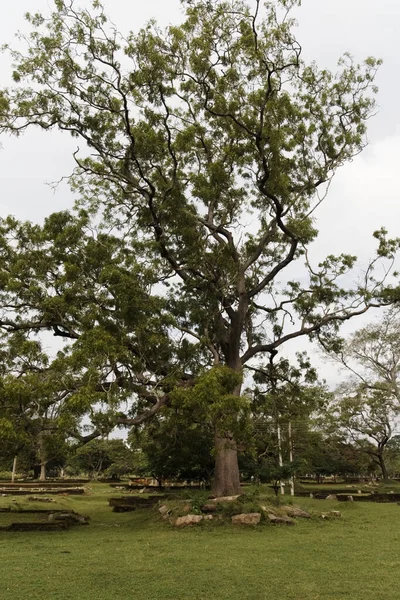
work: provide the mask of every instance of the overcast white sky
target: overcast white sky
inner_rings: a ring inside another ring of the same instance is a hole
[[[398,106],[400,94],[400,0],[303,0],[302,5],[296,12],[299,23],[298,37],[306,60],[316,60],[320,67],[334,68],[338,57],[348,50],[359,60],[371,55],[382,58],[385,62],[378,76],[379,94],[379,112],[370,123],[369,135],[370,145],[363,153],[337,174],[327,199],[318,214],[318,227],[320,231],[318,254],[349,252],[359,255],[363,263],[373,254],[372,232],[380,226],[386,226],[393,235],[400,235],[399,173],[400,169],[400,115]],[[71,206],[72,198],[66,186],[61,186],[55,194],[45,184],[69,173],[72,165],[71,152],[77,143],[63,136],[32,131],[17,140],[2,136],[0,156],[0,215],[11,213],[22,219],[40,220],[49,213]],[[153,0],[146,2],[135,0],[104,0],[106,11],[122,32],[138,28],[153,16],[162,24],[179,22],[181,13],[180,0]],[[0,44],[13,41],[13,33],[28,29],[23,17],[26,11],[48,13],[53,4],[51,0],[16,0],[3,9],[0,24]],[[0,88],[9,84],[10,68],[4,57],[0,61]],[[333,368],[325,365],[321,370],[330,382],[336,379]],[[91,6],[91,0],[76,0],[77,5],[87,7]],[[361,326],[361,322],[353,321],[349,329]]]

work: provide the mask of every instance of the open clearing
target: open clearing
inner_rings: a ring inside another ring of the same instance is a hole
[[[319,519],[301,520],[293,527],[262,525],[255,528],[235,528],[229,525],[209,524],[178,530],[161,520],[155,508],[120,514],[111,512],[107,498],[122,494],[103,484],[93,484],[90,496],[58,497],[52,506],[29,503],[30,507],[71,509],[91,517],[91,525],[73,528],[64,532],[36,532],[30,533],[0,532],[1,600],[125,600],[131,598],[138,600],[172,599],[179,600],[271,600],[277,598],[281,600],[399,600],[398,577],[400,569],[400,508],[397,504],[353,503],[300,498],[295,501],[311,511],[341,510],[342,519],[329,521]],[[0,515],[0,526],[10,522],[10,516],[4,513]],[[10,506],[11,498],[2,497],[0,506]],[[16,497],[18,503],[25,505],[25,500]]]

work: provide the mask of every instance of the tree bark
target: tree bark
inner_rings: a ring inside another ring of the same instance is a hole
[[[214,476],[212,482],[211,491],[216,497],[236,495],[240,495],[242,492],[240,484],[240,475],[238,463],[238,457],[237,444],[233,434],[224,430],[216,424],[214,436],[215,464]],[[227,366],[237,372],[242,372],[243,367],[239,357],[239,347],[240,334],[237,334],[236,342],[227,345],[225,353]],[[233,395],[240,396],[241,392],[241,383],[233,391]],[[241,331],[240,326],[236,333]],[[233,334],[232,339],[236,339]]]
[[[40,478],[39,476],[40,481],[46,481],[46,462],[42,462],[40,465]]]
[[[215,437],[215,449],[216,455],[215,470],[212,487],[212,492],[216,497],[225,496],[237,495],[241,494],[240,477],[238,462],[237,447],[234,438],[226,434],[222,434],[216,430]]]
[[[378,454],[378,459],[380,468],[382,473],[382,477],[384,481],[388,481],[388,479],[389,479],[385,461],[383,455],[384,454]]]

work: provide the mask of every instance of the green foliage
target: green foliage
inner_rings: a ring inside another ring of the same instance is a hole
[[[209,492],[199,492],[193,493],[192,491],[188,491],[188,493],[183,495],[190,501],[191,508],[190,511],[191,514],[204,514],[201,510],[204,504],[206,504],[208,500]]]
[[[248,437],[249,399],[239,391],[244,367],[256,359],[263,365],[289,340],[301,336],[320,339],[329,348],[339,348],[339,324],[373,307],[398,301],[399,287],[387,284],[389,271],[400,243],[381,230],[374,234],[379,248],[360,283],[355,274],[356,258],[343,252],[314,265],[308,249],[318,234],[313,216],[336,170],[357,155],[366,144],[366,123],[375,110],[375,77],[380,61],[370,57],[359,65],[346,53],[334,73],[304,61],[289,11],[300,3],[292,0],[250,4],[244,1],[186,2],[183,23],[160,30],[153,21],[136,33],[120,36],[109,22],[99,1],[88,11],[63,0],[56,0],[52,15],[28,14],[27,49],[12,51],[14,87],[0,92],[0,132],[19,135],[30,127],[58,129],[84,141],[69,183],[79,199],[73,214],[61,213],[49,216],[43,226],[17,222],[12,216],[0,222],[0,305],[4,310],[0,325],[6,339],[21,330],[26,338],[44,330],[68,341],[55,362],[45,366],[45,372],[57,373],[66,393],[60,421],[75,420],[75,435],[83,413],[92,417],[104,435],[116,424],[138,425],[167,406],[189,410],[194,418],[242,441]],[[288,415],[310,399],[286,402],[283,385],[277,401]],[[372,269],[377,260],[383,261],[382,278]],[[285,277],[284,271],[291,265],[298,278]],[[281,373],[273,375],[270,383],[291,369],[282,365]],[[99,404],[107,414],[104,420],[95,413]]]
[[[85,445],[71,449],[71,455],[68,463],[70,467],[80,473],[86,473],[92,478],[96,478],[101,474],[111,478],[117,478],[135,471],[135,457],[133,452],[127,447],[123,441],[119,439],[107,440],[94,439]]]
[[[196,421],[190,411],[184,410],[180,411],[169,411],[148,423],[139,430],[133,430],[128,437],[132,448],[136,448],[141,457],[141,472],[145,475],[150,475],[158,479],[160,483],[167,479],[182,481],[195,481],[204,480],[209,482],[213,466],[213,432],[211,427]]]
[[[399,367],[400,355],[399,336],[400,324],[397,308],[392,308],[383,315],[381,321],[366,326],[355,333],[347,342],[343,344],[337,357],[351,373],[351,377],[336,390],[335,401],[332,406],[332,427],[340,428],[353,438],[355,442],[376,464],[381,470],[383,478],[387,480],[388,474],[385,458],[387,446],[396,430],[400,409],[399,383],[400,371]]]
[[[189,410],[197,421],[201,421],[223,430],[232,432],[237,440],[245,437],[248,433],[247,425],[250,407],[249,398],[245,396],[239,396],[233,392],[241,385],[242,374],[222,365],[217,365],[198,377],[194,386],[186,389],[180,388],[174,390],[171,394],[172,406],[178,409]]]
[[[260,504],[255,501],[251,501],[247,500],[239,501],[240,500],[233,502],[218,502],[217,507],[216,513],[228,519],[233,516],[239,514],[246,513],[250,513],[261,512],[261,521],[265,521],[265,516],[263,512],[260,508]]]

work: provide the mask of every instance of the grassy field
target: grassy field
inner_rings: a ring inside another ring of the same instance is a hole
[[[399,600],[398,577],[400,566],[400,507],[396,504],[344,503],[300,498],[298,504],[313,511],[339,509],[343,516],[340,520],[324,521],[320,519],[301,520],[293,527],[266,525],[248,529],[212,524],[179,530],[159,519],[156,508],[127,513],[112,513],[107,501],[109,496],[121,494],[104,485],[92,486],[92,494],[84,497],[61,497],[53,507],[71,508],[91,517],[91,525],[72,528],[64,532],[17,533],[0,531],[0,600],[164,600],[276,600]],[[0,506],[10,505],[10,498],[0,498]],[[10,520],[8,515],[0,514],[0,525]]]

